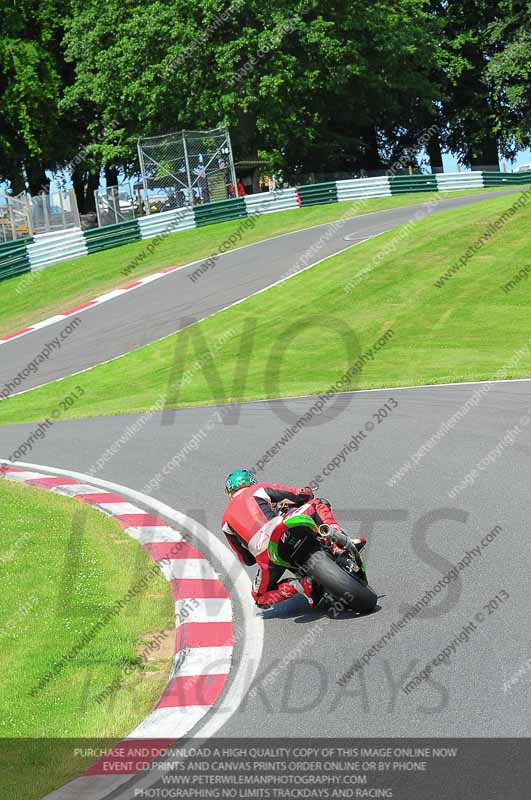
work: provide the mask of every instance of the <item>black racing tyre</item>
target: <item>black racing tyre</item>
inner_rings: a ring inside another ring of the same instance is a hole
[[[326,552],[320,550],[311,554],[303,565],[303,571],[322,586],[325,591],[332,595],[344,604],[345,608],[363,613],[367,613],[373,610],[377,603],[377,595],[369,586],[364,584],[353,575],[349,574],[340,567]]]

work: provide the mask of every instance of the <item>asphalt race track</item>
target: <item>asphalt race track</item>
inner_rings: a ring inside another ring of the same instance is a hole
[[[529,589],[529,487],[527,477],[531,446],[529,428],[454,501],[446,495],[531,407],[531,382],[499,384],[393,489],[386,482],[398,467],[472,395],[475,385],[366,392],[341,397],[341,413],[325,425],[304,428],[304,434],[294,438],[259,477],[276,481],[305,482],[325,466],[391,395],[399,404],[392,415],[374,429],[322,485],[320,494],[330,499],[346,529],[363,532],[368,537],[367,558],[370,581],[381,596],[379,612],[360,619],[345,614],[333,621],[309,612],[297,600],[284,616],[266,620],[263,662],[258,673],[263,678],[297,647],[300,658],[276,672],[274,680],[230,717],[217,736],[283,735],[454,736],[530,736],[528,682],[525,677],[505,691],[503,686],[528,659]],[[224,501],[222,479],[233,465],[254,463],[276,440],[286,424],[276,415],[277,403],[243,404],[237,425],[216,424],[204,442],[152,494],[203,522],[216,536]],[[96,475],[140,490],[212,416],[212,407],[177,411],[173,426],[162,425],[158,414]],[[87,472],[108,446],[122,435],[132,416],[58,422],[31,455],[31,462]],[[430,605],[432,616],[410,622],[343,689],[335,682],[402,614],[401,605],[414,602],[498,524],[503,531]],[[511,596],[457,649],[449,664],[437,667],[432,680],[406,695],[399,687],[433,659],[501,589]],[[34,425],[2,428],[2,452],[7,455],[28,435]],[[422,516],[443,508],[430,528],[418,524]],[[312,400],[290,401],[290,409],[303,414]],[[376,518],[372,532],[366,520]]]
[[[265,644],[256,687],[240,709],[214,709],[228,717],[217,736],[454,736],[529,737],[531,730],[529,715],[529,674],[506,684],[529,659],[529,466],[531,443],[531,381],[492,384],[479,402],[394,487],[387,484],[395,472],[482,385],[474,384],[360,392],[338,396],[333,412],[327,411],[286,444],[258,475],[258,479],[304,484],[322,472],[355,433],[366,431],[358,446],[321,484],[319,494],[329,499],[345,529],[367,536],[366,558],[370,582],[381,596],[377,613],[360,618],[344,613],[335,619],[307,610],[304,601],[294,600],[279,613],[265,612]],[[254,465],[285,431],[287,406],[295,419],[313,404],[312,398],[244,404],[224,420],[213,407],[178,410],[169,419],[156,414],[94,474],[140,491],[207,424],[209,434],[152,491],[153,496],[201,521],[217,537],[224,503],[223,480],[230,468]],[[321,232],[313,229],[260,244],[223,257],[223,264],[194,286],[184,270],[84,314],[82,329],[50,363],[47,380],[113,356],[175,330],[180,319],[194,310],[196,316],[205,315],[278,279]],[[106,417],[56,423],[26,457],[25,461],[88,473],[136,417]],[[394,634],[343,687],[337,681],[425,593],[498,525],[497,532],[455,579],[442,589],[424,612]],[[419,208],[411,207],[352,220],[322,251],[319,258],[348,246],[343,237],[357,233],[369,236],[409,220]],[[54,334],[51,328],[2,347],[2,381],[19,368]],[[475,630],[458,640],[448,661],[436,667],[431,677],[407,695],[400,689],[474,620]],[[1,456],[5,458],[35,429],[36,423],[0,428]],[[447,493],[511,431],[511,439],[453,500]],[[380,424],[373,416],[391,397],[398,404]],[[465,197],[440,203],[446,209],[483,198]]]
[[[203,318],[279,280],[289,271],[294,270],[298,260],[322,237],[330,226],[326,224],[264,241],[220,256],[215,266],[194,282],[189,277],[201,263],[170,273],[162,279],[146,285],[101,305],[86,310],[80,317],[81,323],[49,360],[42,364],[37,374],[30,374],[21,389],[25,390],[77,372],[123,354],[176,331],[194,319]],[[501,191],[449,199],[437,199],[437,205],[421,204],[351,218],[328,238],[305,263],[312,264],[368,238],[419,217],[509,193]],[[66,319],[0,346],[0,387],[10,381],[30,362],[63,330],[70,320]],[[133,282],[135,277],[132,273],[123,283]]]

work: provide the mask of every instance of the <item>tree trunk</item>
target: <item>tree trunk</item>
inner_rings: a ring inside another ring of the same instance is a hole
[[[24,191],[25,191],[26,187],[24,175],[18,170],[9,174],[8,177],[11,191],[13,195],[17,195]]]
[[[238,144],[241,155],[235,160],[258,160],[257,143],[257,134],[256,115],[253,111],[245,112],[239,109],[238,114]],[[253,193],[259,192],[259,171],[257,169],[252,171],[252,177]]]
[[[106,164],[104,167],[104,172],[106,184],[107,188],[118,185],[118,170],[116,166]]]
[[[46,175],[42,162],[26,161],[24,167],[25,167],[26,177],[29,193],[32,195],[36,195],[42,192],[49,192],[50,184],[50,180]]]
[[[498,148],[497,140],[495,136],[487,134],[479,145],[470,149],[470,164],[473,171],[485,170],[500,171]]]
[[[86,213],[85,200],[85,185],[83,172],[77,165],[72,172],[72,181],[74,190],[76,197],[79,213],[84,214]]]
[[[98,189],[100,180],[100,170],[99,170],[89,172],[87,178],[87,183],[85,205],[87,212],[95,212],[96,210],[95,191]]]
[[[100,174],[100,170],[87,172],[77,167],[72,171],[72,182],[78,205],[79,213],[84,214],[91,212],[95,212],[96,208],[94,192],[99,187]]]
[[[383,167],[378,148],[376,131],[374,127],[369,127],[360,132],[359,136],[362,142],[362,151],[360,155],[360,167],[368,172],[382,171]]]
[[[443,173],[444,169],[443,168],[442,152],[440,144],[440,140],[438,134],[434,133],[429,139],[426,145],[426,148],[429,158],[431,170],[433,174],[438,173]]]

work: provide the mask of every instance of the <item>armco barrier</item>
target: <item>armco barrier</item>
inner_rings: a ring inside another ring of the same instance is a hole
[[[330,203],[338,201],[337,181],[317,184],[312,184],[303,186],[298,189],[301,200],[301,206],[307,206],[318,205]]]
[[[90,254],[101,251],[138,240],[141,238],[140,230],[137,218],[125,222],[84,231],[84,235],[86,239],[88,253]]]
[[[236,198],[227,200],[208,203],[194,207],[193,211],[195,219],[196,227],[200,227],[215,223],[246,217],[247,213],[244,198]]]
[[[531,186],[531,171],[526,172],[512,174],[511,177],[510,183],[514,185],[526,185]]]
[[[29,272],[31,268],[27,250],[28,245],[33,241],[32,237],[26,237],[10,242],[0,244],[0,280],[2,280]]]
[[[386,175],[382,177],[337,181],[337,197],[338,201],[343,201],[357,199],[373,198],[391,195],[391,190],[389,184],[389,179]]]
[[[437,192],[438,190],[436,175],[432,174],[429,175],[409,175],[389,176],[389,183],[392,195],[408,193],[427,192]]]
[[[456,173],[442,173],[435,175],[439,192],[460,190],[468,188],[476,189],[484,187],[482,172]]]
[[[177,231],[190,229],[196,227],[193,210],[187,208],[177,210],[167,211],[137,219],[142,239],[152,238],[158,236],[164,236]]]
[[[248,215],[253,216],[257,214],[265,214],[288,209],[297,208],[301,205],[301,200],[297,189],[291,188],[290,189],[276,190],[275,191],[245,196],[244,200]]]
[[[39,269],[53,263],[88,253],[93,253],[141,239],[146,239],[192,228],[230,220],[304,206],[366,199],[406,193],[439,192],[496,187],[531,186],[531,171],[523,173],[477,172],[418,175],[384,176],[322,183],[252,195],[240,198],[209,203],[194,208],[163,212],[117,224],[86,231],[77,229],[23,239],[0,245],[0,279],[14,276],[32,269]]]
[[[504,173],[482,172],[483,185],[486,187],[508,186],[519,185],[530,180],[529,173],[527,173],[527,178],[525,173]],[[520,180],[522,175],[524,180]]]
[[[28,245],[27,249],[31,270],[35,271],[54,263],[86,255],[88,251],[87,244],[83,232],[79,227],[71,229],[43,234],[35,236],[32,243]]]

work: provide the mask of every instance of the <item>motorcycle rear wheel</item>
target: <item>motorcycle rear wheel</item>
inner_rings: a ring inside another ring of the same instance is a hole
[[[305,573],[313,578],[327,592],[335,597],[344,605],[345,609],[354,610],[364,614],[374,610],[377,603],[377,596],[370,586],[363,584],[356,576],[346,572],[325,552],[321,550],[312,553],[302,566]]]

